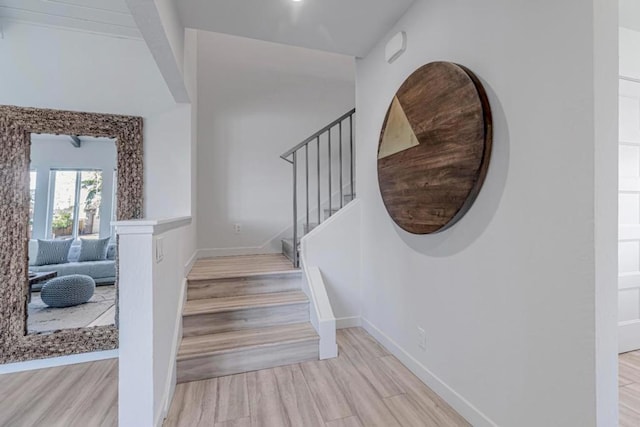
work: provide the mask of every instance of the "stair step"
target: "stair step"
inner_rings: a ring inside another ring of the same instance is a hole
[[[309,302],[303,291],[290,291],[265,294],[246,295],[218,298],[213,298],[187,301],[184,308],[183,317],[191,316],[201,314],[207,314],[225,312],[251,308],[264,307],[270,307]]]
[[[318,347],[319,337],[309,322],[294,324],[226,332],[208,335],[183,338],[177,358],[177,379],[179,383],[223,376],[297,363],[312,360],[318,360]]]
[[[187,277],[188,281],[199,281],[219,279],[228,279],[246,277],[254,277],[269,274],[284,273],[298,270],[294,269],[289,261],[281,254],[265,254],[263,255],[249,255],[222,257],[198,260]]]
[[[233,296],[291,291],[300,289],[301,281],[301,270],[289,270],[291,271],[257,274],[246,277],[197,280],[190,280],[188,284],[187,293],[187,299],[192,300]]]
[[[300,291],[289,291],[276,293],[248,295],[187,301],[183,314],[183,337],[188,337],[221,333],[230,331],[305,322],[309,322],[309,302],[305,294]]]

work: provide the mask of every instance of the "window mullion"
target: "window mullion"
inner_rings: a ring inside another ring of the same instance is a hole
[[[78,239],[79,233],[79,209],[81,186],[81,171],[77,171],[76,174],[75,200],[74,210],[73,227],[73,240]]]

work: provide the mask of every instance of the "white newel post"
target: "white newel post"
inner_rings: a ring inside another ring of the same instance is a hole
[[[119,240],[119,402],[119,427],[150,427],[154,425],[153,391],[153,275],[155,259],[155,226],[147,221],[128,221],[116,223],[116,230]]]

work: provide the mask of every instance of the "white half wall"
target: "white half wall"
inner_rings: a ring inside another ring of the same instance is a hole
[[[361,258],[361,206],[360,201],[356,199],[347,205],[304,237],[301,242],[301,252],[305,262],[305,266],[314,266],[320,269],[325,286],[334,315],[339,324],[361,316],[361,295],[362,291],[360,278]]]
[[[403,360],[413,359],[415,369],[427,369],[437,390],[452,390],[447,400],[474,425],[529,426],[596,426],[596,356],[596,284],[609,298],[615,281],[605,260],[596,282],[595,221],[604,221],[598,235],[607,250],[613,237],[600,232],[611,228],[611,209],[601,204],[612,197],[605,194],[616,166],[611,163],[610,119],[616,111],[606,112],[595,139],[594,118],[603,112],[595,106],[595,87],[606,101],[615,64],[601,64],[597,81],[594,75],[594,5],[593,1],[535,2],[417,0],[408,12],[366,57],[357,61],[357,167],[358,197],[362,203],[362,246],[363,320],[391,343]],[[399,86],[417,67],[436,60],[449,60],[465,65],[477,74],[487,90],[494,117],[494,148],[487,179],[474,205],[462,220],[446,232],[427,236],[413,236],[396,227],[384,208],[377,183],[376,156],[381,125],[390,102]],[[598,354],[607,356],[601,384],[611,395],[599,425],[615,426],[615,389],[610,389],[612,340],[599,341]],[[399,31],[407,32],[407,51],[389,66],[384,59],[384,47],[389,37]],[[597,16],[596,24],[605,30],[598,47],[615,51],[616,43],[609,30],[616,22]],[[595,190],[596,150],[605,156],[596,163],[605,184]],[[427,348],[422,352],[417,339],[417,327],[426,330]],[[609,7],[598,2],[597,14],[610,12]]]
[[[142,427],[161,426],[170,404],[176,381],[176,357],[182,336],[181,322],[186,283],[183,274],[185,261],[183,248],[189,239],[190,217],[163,220],[138,220],[117,222],[116,227],[119,238],[120,261],[119,328],[119,425],[126,427]]]
[[[278,156],[354,107],[354,59],[343,56],[214,33],[198,31],[198,217],[207,219],[199,224],[198,246],[206,252],[219,254],[243,248],[253,251],[263,247],[291,226],[292,167]],[[233,224],[241,224],[241,233],[235,233]]]

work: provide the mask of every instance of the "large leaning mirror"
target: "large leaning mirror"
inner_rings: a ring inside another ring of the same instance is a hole
[[[118,341],[117,318],[117,243],[111,223],[115,221],[142,218],[142,119],[136,117],[0,106],[0,203],[0,327],[0,362],[5,363],[116,348]]]
[[[31,155],[29,171],[29,192],[30,196],[28,256],[29,260],[27,326],[27,333],[48,333],[67,329],[115,325],[116,244],[111,223],[115,218],[115,190],[117,183],[117,156],[114,138],[67,135],[31,134]]]

